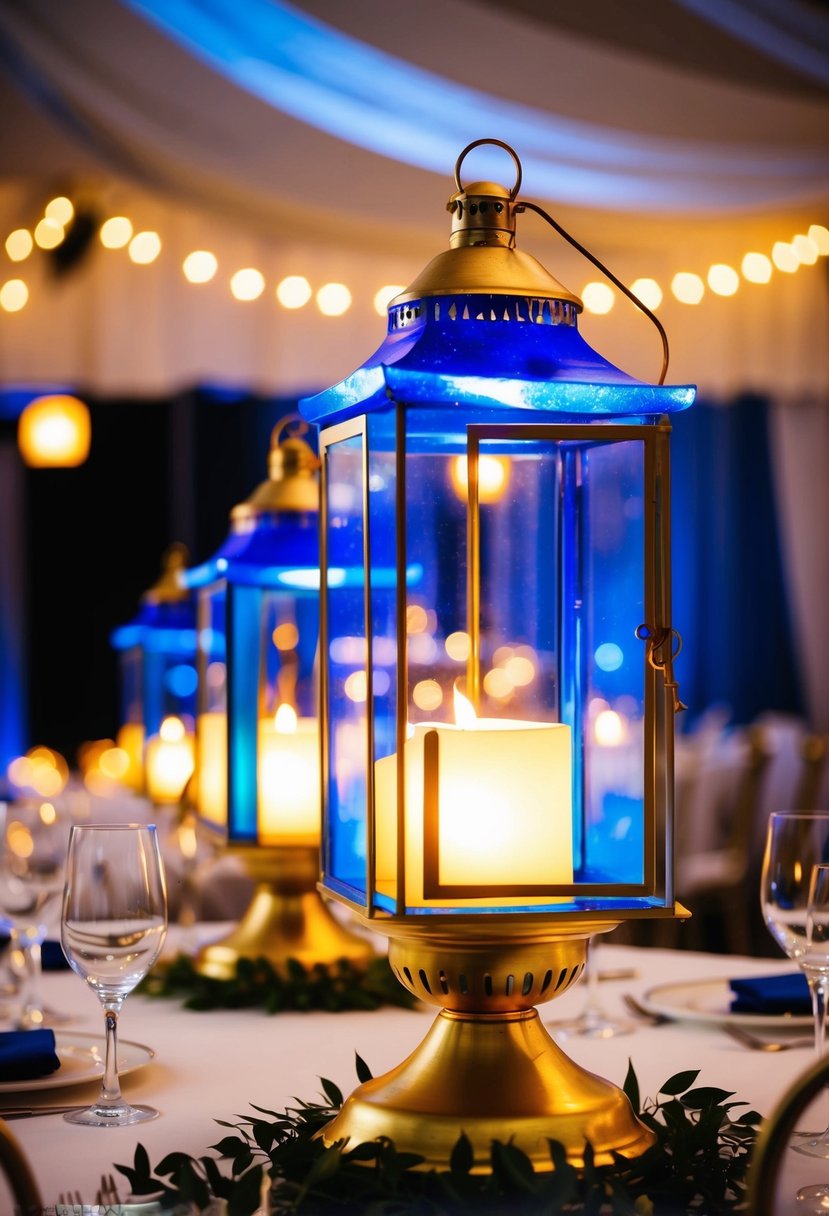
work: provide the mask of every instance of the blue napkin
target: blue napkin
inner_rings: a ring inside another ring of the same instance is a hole
[[[45,940],[41,946],[41,963],[44,971],[70,970],[69,965],[63,952],[60,942],[56,940]],[[9,937],[5,934],[0,934],[0,951],[9,943]]]
[[[60,1067],[60,1061],[56,1053],[54,1032],[49,1029],[36,1029],[27,1031],[14,1031],[0,1032],[0,1081],[32,1080],[52,1073]]]
[[[733,995],[731,1012],[778,1015],[809,1015],[812,1009],[808,985],[804,973],[799,972],[731,980],[730,985]]]

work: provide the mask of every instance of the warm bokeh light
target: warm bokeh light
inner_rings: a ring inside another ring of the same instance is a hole
[[[114,781],[120,781],[127,776],[130,766],[130,757],[126,750],[120,747],[113,746],[105,749],[99,757],[98,766],[104,776]]]
[[[427,629],[429,621],[427,610],[422,605],[416,604],[409,604],[406,610],[406,627],[408,635],[414,635],[423,633]]]
[[[181,741],[185,737],[186,729],[182,720],[176,716],[170,715],[163,720],[159,729],[159,735],[164,742],[173,743]]]
[[[347,697],[356,703],[361,703],[366,701],[367,697],[367,677],[365,671],[359,670],[350,674],[346,679],[344,683],[344,690]]]
[[[593,281],[586,284],[582,291],[581,296],[585,310],[590,313],[598,315],[603,315],[610,312],[615,302],[615,295],[613,290],[608,284],[597,281]]]
[[[655,311],[663,301],[663,292],[657,281],[651,278],[638,278],[632,283],[630,289],[637,298],[650,310]]]
[[[351,293],[346,285],[334,281],[323,285],[316,294],[317,306],[322,314],[328,316],[339,316],[345,313],[351,305],[352,299]]]
[[[773,271],[771,260],[764,254],[757,252],[747,252],[741,261],[741,272],[744,278],[749,282],[757,284],[765,284],[770,281]]]
[[[38,815],[41,821],[44,825],[49,826],[55,823],[57,819],[57,812],[55,806],[50,802],[43,802],[39,808]]]
[[[478,497],[480,503],[493,503],[501,498],[508,484],[510,471],[510,458],[479,453],[478,466]],[[468,499],[468,489],[467,456],[461,455],[453,459],[451,465],[451,481],[457,496],[465,503]]]
[[[819,251],[817,244],[811,237],[804,234],[797,234],[793,239],[791,243],[795,253],[802,265],[813,265],[818,261]]]
[[[66,196],[58,196],[49,201],[44,209],[44,216],[52,220],[60,226],[65,227],[73,218],[75,211],[73,204]]]
[[[389,304],[394,298],[405,290],[404,286],[398,285],[385,285],[378,290],[375,295],[373,301],[373,305],[376,312],[382,317],[386,316]]]
[[[10,781],[19,788],[31,790],[42,797],[51,798],[60,793],[65,786],[69,776],[69,769],[66,761],[60,753],[43,746],[33,747],[25,756],[15,758],[9,765],[7,771]]]
[[[281,734],[292,734],[296,733],[298,724],[298,716],[294,708],[289,703],[282,703],[278,707],[274,716],[274,725],[277,732]]]
[[[49,250],[55,248],[63,242],[65,234],[64,226],[52,219],[44,218],[37,223],[34,232],[34,240],[40,249]]]
[[[20,228],[11,232],[7,238],[5,244],[6,252],[10,260],[17,262],[25,260],[31,253],[34,247],[34,241],[29,229]]]
[[[698,304],[703,298],[705,289],[703,282],[699,275],[689,272],[679,272],[672,278],[671,289],[676,299],[682,303],[692,305]]]
[[[197,284],[207,283],[213,279],[218,269],[218,260],[212,252],[204,250],[190,252],[184,260],[182,266],[183,272],[186,278],[190,283]]]
[[[280,651],[287,652],[295,650],[299,641],[299,634],[297,626],[292,622],[288,621],[280,624],[273,630],[272,637],[274,644]]]
[[[456,631],[449,634],[446,639],[444,644],[447,655],[454,661],[459,662],[465,662],[469,657],[471,650],[471,641],[469,635],[464,631]]]
[[[0,288],[0,308],[7,312],[18,312],[25,306],[29,297],[28,287],[22,279],[12,279],[6,281]]]
[[[88,456],[91,442],[91,422],[88,408],[82,401],[67,395],[55,395],[38,398],[24,408],[18,422],[18,443],[22,457],[28,466],[38,468],[59,468],[76,467],[84,463]]]
[[[99,234],[99,238],[103,246],[108,249],[117,249],[125,247],[133,237],[133,225],[127,217],[121,216],[116,216],[108,219],[102,224]]]
[[[157,232],[146,230],[136,234],[129,243],[128,249],[129,257],[136,265],[150,265],[159,255],[161,251],[161,240]]]
[[[809,227],[808,234],[809,238],[813,240],[821,256],[829,256],[829,229],[822,225],[813,224]]]
[[[433,679],[426,679],[417,683],[412,690],[412,699],[415,705],[420,709],[427,712],[432,712],[440,706],[443,700],[443,692],[438,682]]]
[[[792,245],[785,242],[779,241],[774,244],[771,255],[773,263],[777,268],[785,273],[795,273],[798,269],[800,265],[799,259]]]
[[[617,746],[624,741],[624,723],[620,715],[615,711],[608,708],[598,713],[594,722],[594,734],[597,743],[603,746]]]
[[[487,695],[499,700],[507,699],[514,691],[514,683],[505,669],[497,667],[487,672],[483,679],[483,687]]]
[[[284,278],[276,287],[276,296],[279,303],[287,309],[300,309],[311,299],[312,291],[309,281],[303,276],[297,275],[292,275]]]
[[[715,294],[726,297],[733,296],[739,288],[739,276],[736,270],[728,264],[719,263],[710,265],[707,276],[708,286]]]
[[[255,300],[261,296],[265,286],[264,275],[256,268],[249,267],[241,269],[234,273],[230,281],[231,293],[237,300],[247,302]]]
[[[536,671],[534,663],[524,655],[512,655],[504,665],[504,670],[511,681],[517,688],[529,685],[535,679]]]

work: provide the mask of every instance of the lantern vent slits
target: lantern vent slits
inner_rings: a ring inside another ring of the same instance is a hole
[[[421,303],[406,302],[389,308],[389,333],[394,333],[426,322],[467,321],[483,321],[493,323],[525,323],[553,326],[577,326],[578,309],[571,301],[527,296],[516,297],[487,295],[470,297],[448,295],[435,300],[428,309]]]

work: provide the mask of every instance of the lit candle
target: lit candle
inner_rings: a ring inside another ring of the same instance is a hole
[[[169,716],[162,721],[158,734],[149,740],[146,751],[145,762],[147,793],[153,804],[178,803],[194,770],[194,744],[192,735],[187,733],[184,723],[179,717]]]
[[[502,719],[478,719],[471,704],[455,691],[455,725],[431,722],[415,724],[405,746],[406,905],[434,906],[448,901],[424,896],[424,797],[427,735],[437,732],[439,829],[437,839],[437,872],[440,885],[469,888],[470,898],[463,903],[491,905],[493,896],[474,898],[477,886],[521,887],[572,883],[573,879],[572,838],[571,737],[568,725]],[[396,794],[397,758],[395,754],[378,760],[375,766],[377,885],[382,894],[395,895],[397,799]],[[498,895],[498,904],[514,906],[549,902],[550,896]]]
[[[204,818],[221,827],[227,825],[227,718],[225,713],[214,711],[198,715],[196,722],[197,788],[196,802],[199,812]]]
[[[299,717],[289,704],[281,704],[273,718],[260,719],[258,733],[258,836],[260,844],[276,844],[315,845],[319,844],[321,824],[319,735],[317,719]]]
[[[137,791],[141,791],[143,787],[143,774],[144,728],[142,723],[136,722],[125,722],[120,728],[116,737],[116,745],[125,751],[130,760],[125,774],[121,779],[124,784]]]

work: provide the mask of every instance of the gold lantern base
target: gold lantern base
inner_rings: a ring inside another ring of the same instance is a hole
[[[195,965],[200,974],[216,979],[227,980],[234,977],[239,959],[265,958],[278,970],[284,970],[289,959],[294,959],[307,968],[320,964],[329,966],[344,958],[356,966],[365,966],[375,956],[370,941],[350,931],[335,918],[318,893],[316,887],[319,872],[318,851],[314,848],[299,846],[233,848],[234,854],[241,857],[256,885],[252,901],[238,926],[226,937],[203,948],[197,956]]]
[[[394,925],[413,940],[391,939],[389,956],[392,968],[405,987],[442,1010],[425,1038],[410,1057],[391,1071],[358,1087],[322,1134],[326,1146],[345,1139],[354,1144],[389,1136],[398,1150],[422,1155],[424,1169],[447,1168],[453,1148],[462,1131],[472,1144],[476,1172],[488,1172],[491,1141],[511,1139],[541,1171],[553,1169],[548,1140],[560,1141],[572,1165],[583,1166],[586,1141],[591,1144],[597,1164],[611,1164],[614,1154],[637,1157],[655,1142],[655,1136],[636,1116],[623,1090],[572,1062],[545,1030],[533,1005],[567,991],[583,972],[589,936],[616,926],[580,924],[551,931],[549,923],[507,938],[511,930],[502,924],[480,930],[477,940],[459,942],[437,934],[417,941],[414,927]]]

